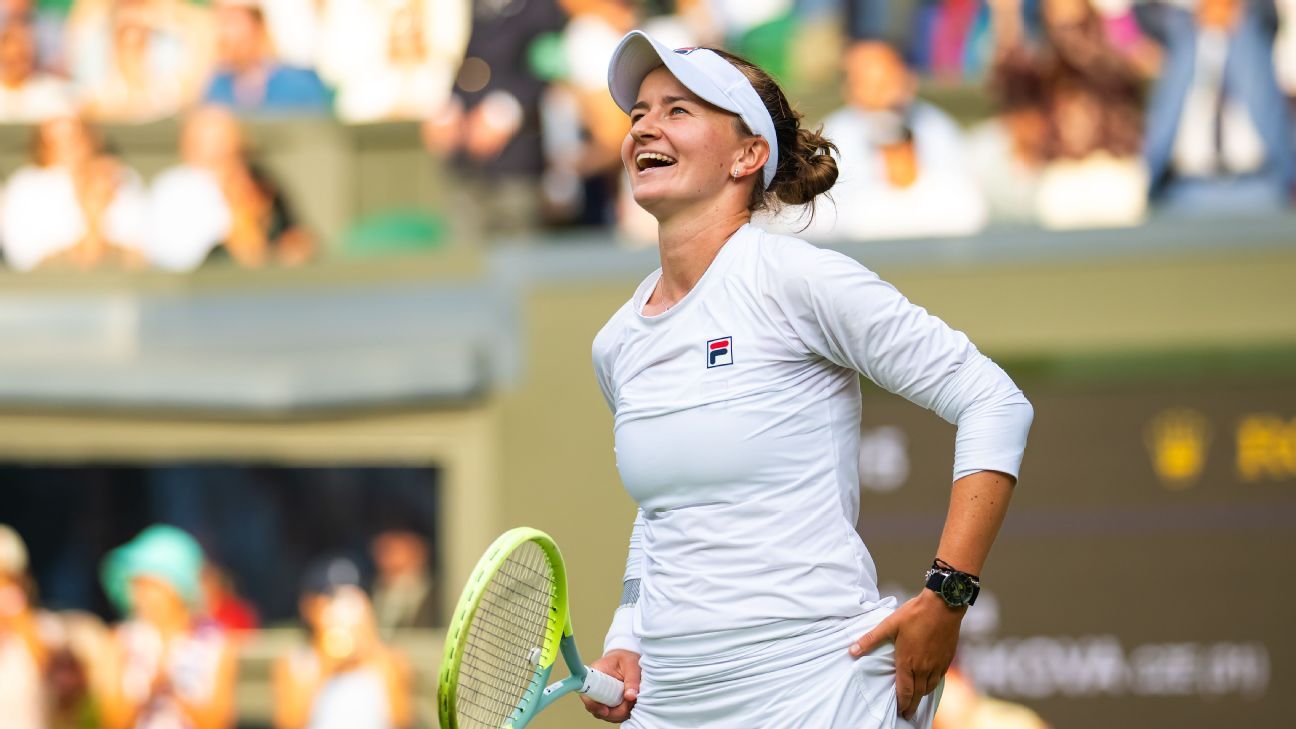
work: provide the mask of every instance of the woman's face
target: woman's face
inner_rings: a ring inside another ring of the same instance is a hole
[[[703,101],[686,88],[663,66],[648,74],[641,85],[636,104],[631,110],[631,129],[622,146],[622,161],[629,174],[632,192],[637,203],[659,219],[694,203],[718,198],[732,182],[730,175],[750,140],[739,135],[735,116]]]

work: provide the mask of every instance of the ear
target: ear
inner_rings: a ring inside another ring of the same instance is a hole
[[[770,146],[767,140],[760,136],[753,136],[745,140],[731,167],[731,175],[737,179],[741,179],[761,171],[768,160],[770,155]]]

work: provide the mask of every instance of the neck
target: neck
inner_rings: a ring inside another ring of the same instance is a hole
[[[726,241],[743,225],[750,222],[750,213],[744,208],[725,212],[713,205],[709,210],[681,212],[659,222],[659,252],[662,268],[658,294],[665,305],[670,306],[682,299],[699,281]]]

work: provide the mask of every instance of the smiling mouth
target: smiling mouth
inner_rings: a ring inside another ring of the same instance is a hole
[[[676,164],[677,160],[664,154],[652,152],[644,152],[636,156],[635,160],[637,168],[641,172],[650,169],[671,166]]]

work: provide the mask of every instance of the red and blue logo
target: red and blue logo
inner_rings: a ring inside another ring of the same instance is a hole
[[[733,348],[732,337],[724,337],[707,341],[707,368],[719,367],[733,364]]]

